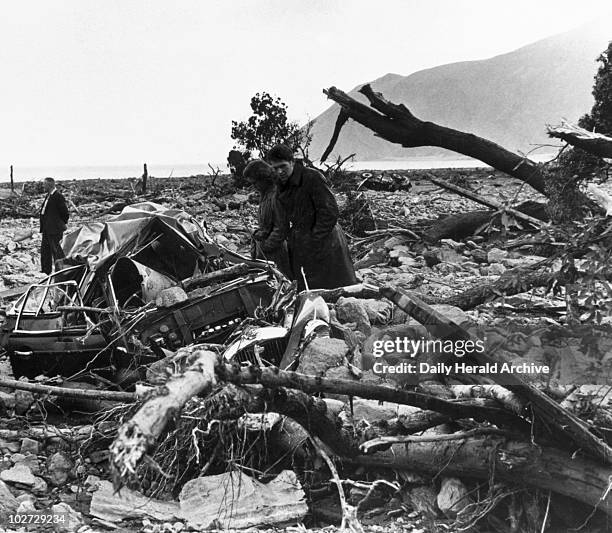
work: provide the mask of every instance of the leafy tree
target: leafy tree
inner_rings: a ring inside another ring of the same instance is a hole
[[[568,318],[585,323],[601,323],[604,318],[612,315],[612,242],[607,218],[596,217],[572,224],[568,228],[558,227],[551,227],[550,232],[557,233],[556,240],[567,243],[560,255],[562,267],[557,280],[566,287],[566,299],[568,303]],[[612,41],[597,60],[599,64],[592,93],[595,101],[591,111],[580,118],[578,125],[588,130],[611,136],[612,132]],[[606,165],[602,159],[579,149],[574,148],[565,152],[560,159],[560,163],[567,172],[579,181],[587,180],[591,175],[600,173]]]
[[[589,130],[608,135],[612,134],[612,40],[608,45],[607,49],[599,56],[597,60],[600,64],[596,75],[592,93],[594,97],[595,102],[590,113],[585,115],[580,119],[579,124],[582,127]]]
[[[278,97],[273,97],[267,92],[258,93],[251,98],[250,106],[253,113],[247,120],[242,122],[232,121],[231,138],[237,142],[235,148],[242,149],[247,160],[253,154],[260,158],[264,158],[269,149],[279,143],[286,144],[295,151],[301,151],[303,156],[307,157],[307,149],[311,139],[310,127],[300,128],[297,122],[289,121],[287,115],[287,105]]]
[[[583,115],[578,122],[579,126],[585,129],[606,135],[612,135],[612,41],[598,58],[599,67],[594,79],[594,84],[592,92],[595,101],[590,113]],[[562,155],[560,162],[569,172],[583,178],[590,174],[598,174],[605,165],[603,160],[580,149],[572,148]]]

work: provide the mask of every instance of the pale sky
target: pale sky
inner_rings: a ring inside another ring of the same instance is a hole
[[[9,165],[105,165],[148,162],[170,164],[223,162],[233,143],[230,137],[231,120],[248,118],[250,97],[261,90],[281,97],[288,105],[290,118],[302,122],[319,114],[330,105],[321,89],[334,85],[345,91],[390,72],[406,75],[419,70],[451,62],[491,57],[580,25],[611,9],[609,0],[403,0],[180,0],[70,0],[54,1],[0,0],[0,176]]]

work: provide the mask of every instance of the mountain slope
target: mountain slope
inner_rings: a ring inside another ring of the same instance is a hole
[[[488,138],[511,150],[526,152],[533,148],[532,144],[551,143],[545,133],[545,125],[559,123],[562,117],[572,121],[589,111],[593,102],[591,94],[593,79],[597,68],[595,60],[612,38],[610,26],[598,22],[538,41],[509,53],[484,60],[454,63],[423,70],[404,77],[396,74],[388,74],[371,82],[374,89],[393,102],[405,104],[417,117]],[[371,131],[350,120],[344,127],[332,156],[356,153],[357,160],[407,159],[419,156],[444,156],[452,153],[436,148],[407,149],[375,137]],[[338,108],[335,104],[317,118],[313,128],[313,141],[310,151],[311,158],[319,158],[328,143],[338,114]],[[350,94],[363,102],[367,101],[353,89]]]

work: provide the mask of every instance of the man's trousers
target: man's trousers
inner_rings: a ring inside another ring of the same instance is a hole
[[[51,274],[55,260],[66,257],[60,244],[63,233],[55,234],[50,234],[42,232],[41,253],[41,271],[47,274]]]

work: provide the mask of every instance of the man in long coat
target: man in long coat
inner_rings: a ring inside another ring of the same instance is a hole
[[[268,161],[277,172],[279,183],[278,199],[284,208],[290,223],[288,238],[289,255],[293,274],[298,283],[298,290],[324,288],[335,288],[357,283],[355,274],[344,234],[338,223],[338,205],[321,172],[306,167],[299,161],[294,160],[292,151],[284,145],[277,145],[268,152]]]
[[[42,233],[41,252],[41,271],[47,274],[52,272],[54,261],[65,257],[64,253],[60,244],[63,233],[66,229],[69,218],[69,213],[65,199],[61,193],[55,188],[55,182],[53,178],[45,178],[44,183],[44,187],[47,194],[40,210],[40,232]]]

